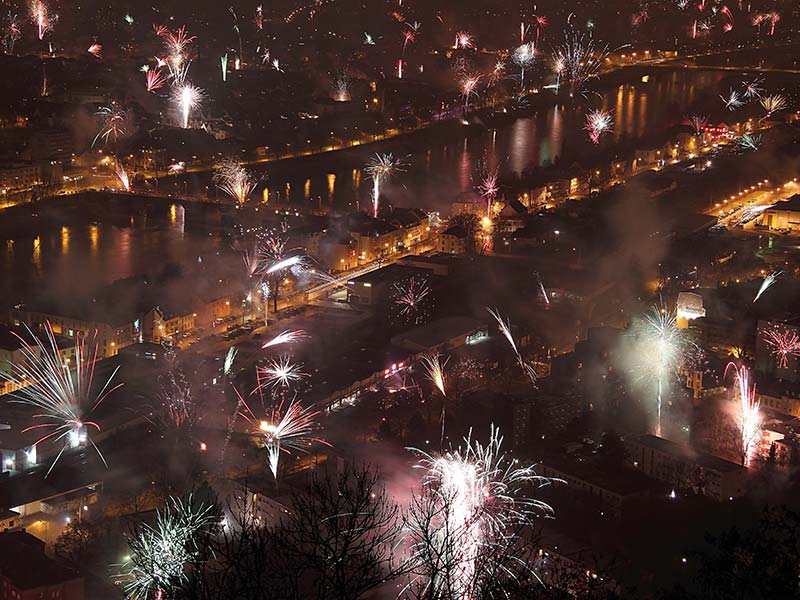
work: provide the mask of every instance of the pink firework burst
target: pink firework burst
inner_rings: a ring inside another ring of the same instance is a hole
[[[466,32],[461,31],[457,33],[455,40],[454,49],[469,49],[474,48],[474,40],[472,35]]]
[[[770,348],[771,353],[776,358],[779,369],[788,367],[788,356],[800,357],[800,337],[794,329],[776,325],[764,332],[764,341]]]
[[[612,131],[613,125],[613,120],[612,116],[609,112],[598,109],[587,114],[586,119],[586,124],[584,128],[588,133],[590,139],[594,144],[598,144],[602,134],[606,132]]]
[[[160,69],[158,68],[148,70],[146,74],[146,88],[148,92],[154,92],[164,86],[167,80]]]

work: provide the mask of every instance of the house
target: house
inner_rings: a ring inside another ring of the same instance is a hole
[[[23,530],[0,533],[0,600],[81,600],[85,598],[83,577],[76,571],[48,557],[45,553],[45,543]]]
[[[393,208],[391,212],[386,219],[390,224],[403,232],[403,237],[402,244],[407,249],[412,248],[429,239],[431,230],[428,214],[424,211],[418,208]]]
[[[161,305],[153,308],[142,316],[142,336],[144,340],[155,343],[160,343],[165,340],[174,340],[194,329],[197,314],[185,306],[178,308],[170,308],[166,305]]]
[[[458,255],[466,253],[471,242],[465,229],[459,226],[452,226],[441,233],[439,237],[439,252]]]

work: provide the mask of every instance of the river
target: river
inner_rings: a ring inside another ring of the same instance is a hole
[[[394,204],[447,212],[449,205],[474,187],[482,171],[498,168],[503,172],[519,174],[529,168],[546,165],[561,158],[564,162],[599,152],[613,156],[618,144],[630,144],[637,139],[660,135],[690,111],[722,117],[719,95],[738,74],[708,71],[654,69],[647,79],[639,68],[622,83],[607,82],[599,97],[592,97],[574,106],[551,106],[489,128],[449,126],[439,130],[357,149],[268,165],[260,169],[264,181],[256,192],[255,200],[265,199],[339,210],[369,206],[370,182],[361,169],[374,152],[390,151],[405,158],[407,169],[385,184],[382,191]],[[0,305],[5,306],[40,297],[59,299],[169,264],[211,259],[229,248],[230,240],[196,224],[188,213],[202,209],[157,202],[142,204],[122,201],[105,211],[65,211],[21,233],[6,234],[0,241]],[[598,148],[591,145],[582,129],[586,104],[614,111],[615,127]],[[177,185],[190,191],[215,194],[208,174],[192,174]]]

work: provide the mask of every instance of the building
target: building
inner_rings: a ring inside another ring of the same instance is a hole
[[[681,489],[689,489],[719,501],[741,497],[745,492],[747,473],[747,468],[737,464],[651,434],[626,439],[625,444],[629,461],[644,474]]]
[[[538,474],[550,478],[563,480],[567,484],[564,488],[565,493],[591,498],[602,512],[615,518],[620,518],[626,508],[650,497],[651,493],[663,485],[641,473],[621,467],[615,469],[600,464],[596,461],[588,462],[565,456],[553,456],[543,460],[537,469]]]
[[[188,309],[189,311],[172,309],[165,305],[165,307],[157,306],[146,313],[141,320],[142,335],[143,339],[150,342],[159,343],[165,340],[174,340],[194,330],[197,314]]]
[[[706,311],[703,304],[703,299],[701,295],[691,292],[683,291],[678,293],[677,302],[676,318],[678,327],[687,328],[689,321],[706,316]]]
[[[45,553],[45,543],[24,531],[0,532],[0,600],[84,600],[84,578],[77,572],[48,557]]]
[[[386,219],[391,225],[397,228],[402,232],[403,236],[402,245],[407,250],[412,249],[425,242],[430,238],[431,229],[428,214],[424,211],[418,208],[393,208],[391,213]]]
[[[441,233],[439,237],[439,252],[458,255],[466,253],[469,247],[470,241],[467,233],[461,226],[452,226]]]
[[[120,348],[138,341],[141,331],[141,322],[139,316],[133,313],[129,314],[119,311],[92,310],[92,307],[79,307],[65,308],[63,312],[47,307],[37,307],[25,305],[18,305],[11,310],[11,321],[17,326],[24,324],[35,331],[44,329],[49,324],[55,334],[74,340],[80,336],[96,336],[97,349],[97,357],[101,359],[115,356]]]
[[[42,170],[40,165],[32,163],[22,162],[16,162],[14,163],[5,163],[0,166],[0,194],[6,194],[29,189],[42,182]]]
[[[796,231],[800,230],[800,194],[796,194],[787,200],[777,203],[763,212],[760,221],[761,225],[772,231]]]
[[[449,350],[476,343],[488,337],[488,325],[481,321],[466,316],[452,316],[439,319],[397,335],[391,338],[392,345],[417,353],[433,353]]]

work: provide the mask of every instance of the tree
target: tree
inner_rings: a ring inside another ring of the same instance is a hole
[[[82,567],[87,564],[96,535],[95,527],[86,521],[72,521],[67,526],[55,542],[53,550],[56,555],[67,561],[72,565],[78,567]]]
[[[358,598],[400,576],[406,568],[397,551],[402,531],[400,508],[387,494],[375,472],[369,468],[348,465],[339,473],[314,474],[306,488],[292,494],[289,511],[276,523],[265,523],[260,520],[255,502],[243,497],[228,509],[232,519],[219,535],[211,535],[202,543],[203,555],[175,597],[196,600],[239,600],[273,598],[285,600],[341,600]]]
[[[695,574],[687,574],[685,582],[666,594],[665,598],[679,600],[763,600],[779,598],[797,598],[800,578],[800,516],[785,509],[766,509],[761,518],[750,527],[739,528],[733,527],[716,537],[708,539],[709,549],[688,557],[687,565],[697,565]]]

